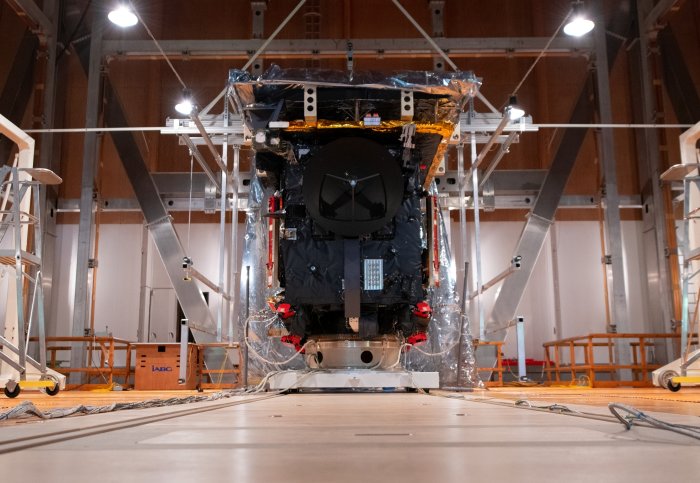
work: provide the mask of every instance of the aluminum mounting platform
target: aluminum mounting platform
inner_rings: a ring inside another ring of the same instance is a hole
[[[406,388],[434,389],[439,388],[439,374],[435,372],[416,372],[399,370],[395,371],[360,369],[342,370],[294,371],[287,371],[272,375],[269,379],[269,390],[299,389],[363,389]]]

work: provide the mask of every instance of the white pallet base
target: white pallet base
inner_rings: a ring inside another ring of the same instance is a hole
[[[358,388],[370,389],[375,388],[379,389],[388,388],[409,388],[434,389],[439,387],[439,374],[434,372],[388,371],[359,369],[354,370],[327,370],[310,373],[305,371],[290,371],[272,375],[269,379],[269,389],[273,390],[296,389],[337,389],[346,388],[351,389]]]

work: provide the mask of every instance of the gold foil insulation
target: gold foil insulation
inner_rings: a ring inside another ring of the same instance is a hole
[[[290,122],[288,127],[283,130],[289,132],[308,132],[321,129],[366,129],[381,132],[393,131],[402,129],[404,125],[411,124],[411,121],[391,120],[383,121],[377,126],[365,126],[364,121],[337,121],[319,120],[315,122],[308,122],[300,120]],[[442,135],[442,139],[428,168],[424,185],[424,189],[428,189],[447,149],[448,145],[448,141],[453,132],[455,127],[454,123],[447,121],[436,123],[415,123],[417,133]]]

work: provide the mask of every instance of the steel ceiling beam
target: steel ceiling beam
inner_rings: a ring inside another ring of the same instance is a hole
[[[6,2],[27,25],[31,31],[39,36],[43,43],[53,30],[52,23],[49,19],[33,0],[6,0]]]
[[[71,335],[79,337],[92,335],[91,331],[90,277],[93,285],[95,266],[91,267],[90,260],[94,252],[94,212],[95,176],[97,172],[100,140],[96,132],[87,132],[83,139],[83,149],[81,183],[80,213],[76,254],[74,302]],[[100,54],[104,28],[104,19],[97,17],[92,22],[90,43],[78,51],[78,57],[87,76],[87,87],[85,107],[85,123],[88,128],[98,127],[99,122],[102,93],[102,59]],[[85,367],[86,359],[86,348],[84,344],[75,343],[71,354],[71,367]],[[79,374],[74,374],[71,378],[83,377]],[[93,278],[89,276],[93,269]]]
[[[452,57],[493,57],[538,56],[550,39],[543,37],[521,37],[499,38],[436,38],[435,43]],[[258,39],[236,39],[234,40],[163,40],[159,41],[166,55],[172,59],[212,58],[221,59],[250,59],[250,53],[258,50],[264,42]],[[277,39],[270,42],[262,56],[266,58],[347,58],[347,39]],[[420,38],[412,39],[351,39],[354,57],[422,57],[431,58],[436,54],[427,40]],[[148,40],[106,40],[103,44],[103,54],[110,58],[127,59],[144,59],[162,60],[162,56],[152,41]],[[546,56],[563,56],[587,54],[593,47],[591,40],[586,38],[562,38],[555,39],[547,50]]]
[[[649,13],[644,19],[644,27],[648,32],[656,29],[660,23],[663,23],[665,18],[671,13],[675,13],[686,0],[659,0],[657,4],[653,7]]]
[[[674,314],[673,266],[667,251],[670,240],[665,215],[664,188],[658,183],[663,170],[659,147],[659,132],[655,130],[640,130],[634,132],[638,162],[639,185],[643,204],[645,208],[642,212],[642,236],[645,259],[647,297],[645,297],[644,308],[648,315],[648,325],[646,331],[654,333],[665,333],[673,326]],[[644,20],[652,7],[652,0],[637,0],[636,5],[635,35],[641,41],[635,42],[630,51],[630,96],[637,102],[632,102],[633,121],[644,123],[658,122],[652,74],[651,39],[645,27]],[[663,363],[670,362],[674,344],[669,340],[656,342],[654,346],[656,358]]]
[[[161,196],[162,201],[169,213],[194,211],[201,212],[206,211],[209,201],[203,193],[193,193],[191,205],[188,197]],[[509,195],[493,194],[494,205],[490,211],[495,211],[503,209],[529,209],[532,205],[531,194]],[[110,198],[99,200],[101,213],[112,213],[141,212],[140,204],[137,199],[129,198]],[[595,195],[566,195],[561,198],[558,209],[598,209],[600,199]],[[642,203],[639,195],[620,196],[619,208],[642,210]],[[60,199],[58,204],[57,213],[79,213],[79,199]],[[459,208],[459,196],[440,197],[441,208],[448,210],[455,210]],[[248,206],[246,198],[239,198],[238,207],[239,211],[245,211]],[[217,199],[216,207],[210,208],[215,212],[221,212]]]
[[[664,84],[678,121],[684,124],[691,124],[697,122],[700,117],[700,98],[697,87],[689,71],[687,64],[688,60],[684,55],[671,28],[667,27],[658,32],[657,41],[660,50],[663,67]]]
[[[608,332],[632,333],[628,316],[627,295],[625,284],[624,259],[622,243],[622,230],[620,216],[620,200],[617,183],[617,172],[613,129],[605,128],[599,132],[599,154],[603,165],[605,197],[604,212],[606,258],[609,257],[612,279],[612,290],[610,299],[612,316],[610,326],[606,327]],[[596,70],[595,75],[597,89],[598,113],[601,123],[612,123],[613,116],[609,73],[608,69],[606,32],[601,29],[594,29]],[[622,344],[616,344],[615,353],[617,364],[626,365],[631,364],[631,351]],[[602,0],[593,0],[597,24],[604,24]],[[620,379],[626,379],[632,373],[627,370],[619,370]]]

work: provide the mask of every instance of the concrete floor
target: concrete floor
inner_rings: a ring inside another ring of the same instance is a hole
[[[0,427],[0,460],[3,481],[130,482],[254,481],[393,482],[507,481],[512,482],[573,481],[696,482],[700,474],[700,441],[663,431],[638,427],[627,432],[620,424],[493,405],[475,401],[482,395],[449,395],[460,399],[414,394],[389,393],[383,394],[352,393],[288,395],[250,402],[253,396],[167,408],[132,411]],[[700,418],[693,416],[655,413],[669,422],[700,425]],[[146,423],[151,415],[174,416],[202,408],[207,411]],[[608,414],[604,407],[570,406],[576,409]],[[13,452],[13,447],[47,442],[51,443]],[[133,427],[109,426],[114,423]]]

